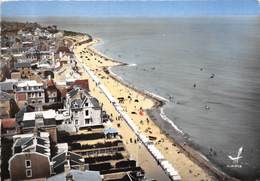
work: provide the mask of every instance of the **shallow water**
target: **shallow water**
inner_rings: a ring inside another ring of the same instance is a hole
[[[189,136],[189,140],[205,155],[217,165],[229,174],[244,180],[253,180],[260,177],[260,49],[260,17],[230,17],[222,18],[183,18],[161,19],[75,19],[71,25],[69,20],[43,20],[46,22],[56,24],[60,27],[77,31],[82,31],[103,39],[104,43],[96,47],[101,51],[111,57],[137,66],[129,66],[113,68],[113,71],[126,81],[135,85],[141,89],[148,90],[166,98],[173,97],[172,101],[166,104],[164,111],[169,118],[182,130]],[[242,157],[239,161],[243,168],[228,168],[232,163],[228,155],[235,156],[242,145],[243,149]],[[210,147],[216,152],[215,156],[209,156]],[[215,74],[214,78],[210,78],[211,74]],[[210,109],[205,109],[206,104]],[[192,87],[196,83],[196,88]]]

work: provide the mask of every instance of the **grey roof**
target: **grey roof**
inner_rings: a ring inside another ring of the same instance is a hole
[[[71,152],[67,152],[70,154],[70,159],[71,165],[78,164],[82,164],[85,163],[81,160],[84,159],[79,155],[75,153]]]
[[[66,152],[62,152],[64,153],[61,153],[57,155],[52,158],[53,163],[53,167],[54,169],[65,162],[66,160]]]
[[[84,164],[83,158],[79,155],[75,153],[66,151],[67,152],[63,152],[58,154],[52,158],[54,172],[56,173],[60,173],[64,171],[64,165],[68,160],[70,163],[70,165],[79,165]]]
[[[94,107],[100,107],[99,102],[96,98],[92,97],[91,96],[90,100]]]
[[[36,145],[36,152],[43,154],[47,154],[48,152],[45,147],[38,145]]]
[[[39,137],[37,139],[37,144],[42,145],[43,145],[47,144],[46,140]]]
[[[33,139],[32,137],[24,137],[26,138],[21,138],[16,141],[14,145],[16,147],[18,147],[24,145],[29,142],[29,141]]]
[[[5,101],[10,100],[15,98],[13,97],[9,94],[5,92],[0,90],[0,101]]]
[[[14,153],[26,152],[30,151],[31,148],[34,148],[36,152],[44,154],[49,155],[49,144],[47,140],[39,137],[23,137],[25,138],[20,138],[16,140],[13,146],[14,150]],[[36,143],[35,145],[35,141],[36,139]]]
[[[27,121],[22,121],[22,127],[26,128],[30,128],[35,127],[35,120],[29,120]]]
[[[23,62],[19,63],[16,63],[14,67],[16,68],[14,69],[23,68],[27,68],[31,67],[31,63],[29,62]]]
[[[70,170],[69,173],[73,178],[73,180],[80,181],[102,181],[102,178],[99,172],[97,171],[84,171],[74,170]],[[63,173],[56,175],[52,177],[50,177],[46,180],[49,181],[65,181],[66,179],[66,177],[64,173]]]
[[[104,133],[105,135],[110,134],[114,134],[118,133],[117,129],[116,128],[112,128],[111,127],[104,129]]]
[[[72,101],[71,104],[71,108],[74,109],[81,108],[82,104],[82,100],[80,99],[76,99]]]
[[[15,86],[17,82],[0,82],[0,90],[3,91],[14,91],[15,87]]]
[[[79,155],[75,153],[71,152],[70,152],[66,151],[68,152],[63,152],[53,157],[52,160],[54,163],[53,162],[53,167],[55,168],[60,165],[66,162],[67,159],[69,159],[69,161],[75,164],[82,164],[85,162],[82,162],[82,157]]]
[[[78,93],[79,89],[72,89],[69,93],[68,91],[69,97],[73,97],[74,96]]]
[[[59,124],[61,125],[57,125],[57,129],[60,131],[64,131],[72,133],[74,132],[75,133],[77,131],[75,126],[70,124]]]

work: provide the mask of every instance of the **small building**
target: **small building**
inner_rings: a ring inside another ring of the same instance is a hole
[[[81,169],[81,170],[85,170],[85,165],[84,167],[85,162],[83,157],[75,153],[66,151],[61,153],[60,153],[55,156],[52,158],[53,172],[54,174],[58,174],[64,172],[66,168],[66,167],[68,164],[70,168]]]
[[[108,127],[110,128],[105,128],[104,131],[105,137],[108,138],[115,138],[118,134],[118,132],[116,128]]]
[[[40,130],[44,130],[44,131],[49,133],[51,141],[56,144],[57,140],[56,119],[56,114],[55,110],[48,110],[46,111],[29,112],[25,112],[23,115],[23,120],[20,122],[19,123],[23,132],[26,133],[31,133],[36,131],[40,129]]]
[[[13,137],[14,143],[12,150],[13,150],[13,155],[9,161],[9,171],[11,180],[18,180],[37,179],[50,177],[51,175],[50,151],[49,146],[50,148],[50,143],[48,138],[50,134],[43,132],[36,136],[32,134],[28,134],[16,135]]]
[[[10,93],[10,94],[14,93],[14,92],[16,88],[17,83],[18,85],[18,80],[14,79],[7,79],[3,82],[0,82],[0,90],[6,92],[6,93]]]
[[[8,118],[16,116],[15,115],[19,110],[19,109],[14,99],[14,97],[7,93],[6,92],[0,91],[0,119],[4,118]]]
[[[43,83],[39,83],[34,80],[32,80],[23,82],[17,84],[16,93],[16,100],[19,106],[21,107],[25,104],[33,105],[37,110],[41,110],[42,108],[42,104],[45,103],[45,96],[44,92]]]
[[[60,95],[59,91],[56,86],[53,80],[47,80],[46,84],[45,93],[45,102],[48,103],[54,103],[60,101]]]
[[[73,131],[74,130],[83,127],[102,125],[103,124],[102,117],[102,108],[96,98],[91,96],[86,90],[82,89],[79,87],[74,87],[71,91],[67,93],[66,98],[64,105],[64,109],[63,110],[59,110],[59,115],[55,118],[58,120],[56,121],[61,120],[62,124],[70,127],[74,127]]]
[[[16,63],[14,67],[15,69],[16,70],[20,72],[20,75],[22,79],[30,79],[32,75],[31,66],[31,62],[18,62],[20,63]]]

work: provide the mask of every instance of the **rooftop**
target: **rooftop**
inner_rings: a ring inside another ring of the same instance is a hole
[[[97,171],[84,171],[74,170],[70,170],[68,174],[69,175],[74,179],[72,180],[81,181],[102,181],[102,178],[99,172]],[[62,181],[66,180],[66,177],[64,173],[62,173],[51,177],[46,180],[48,181]]]
[[[2,118],[1,123],[2,128],[8,129],[13,128],[15,128],[16,124],[16,122],[15,118],[5,118],[7,119],[3,119]]]
[[[7,100],[14,99],[11,95],[5,92],[0,90],[0,101],[6,101]]]
[[[45,111],[31,112],[24,113],[23,121],[35,120],[35,118],[37,114],[41,114],[42,115],[44,119],[54,119],[56,116],[56,114],[55,110],[50,109],[50,110]]]
[[[21,87],[34,86],[43,86],[43,83],[38,83],[37,81],[33,80],[29,80],[24,82],[18,83],[17,87]]]

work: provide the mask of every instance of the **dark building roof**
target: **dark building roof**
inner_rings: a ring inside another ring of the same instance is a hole
[[[99,102],[95,97],[91,97],[90,100],[94,107],[100,107]]]
[[[35,120],[29,120],[27,121],[23,121],[21,125],[23,128],[30,128],[35,127]]]
[[[22,62],[20,63],[16,63],[14,67],[16,68],[14,69],[25,68],[30,68],[31,66],[31,62]]]
[[[7,101],[13,99],[15,98],[13,97],[9,94],[3,91],[0,91],[0,101]]]
[[[36,147],[36,152],[43,154],[47,154],[49,152],[45,149],[47,148],[37,144]]]
[[[31,140],[32,140],[32,137],[27,137],[25,138],[21,138],[17,140],[14,144],[14,147],[19,147],[26,144],[27,143]]]
[[[73,96],[77,95],[77,94],[79,91],[79,89],[72,89],[72,90],[68,92],[69,96],[69,97],[73,97]]]
[[[76,99],[72,101],[71,104],[70,108],[72,109],[76,109],[81,108],[83,101],[80,99]]]
[[[83,158],[79,155],[72,152],[63,152],[57,155],[52,158],[53,166],[55,173],[59,173],[64,172],[64,168],[65,162],[66,164],[68,160],[70,163],[70,165],[79,165],[84,164]]]
[[[8,92],[12,91],[10,92],[14,91],[15,87],[17,82],[0,82],[0,91],[4,91]]]
[[[47,154],[47,156],[49,152],[49,148],[47,146],[50,144],[46,142],[48,141],[43,139],[44,138],[36,137],[24,137],[22,138],[18,138],[15,142],[13,146],[14,152],[14,153],[27,152],[31,149],[34,148],[35,151],[42,154]]]

